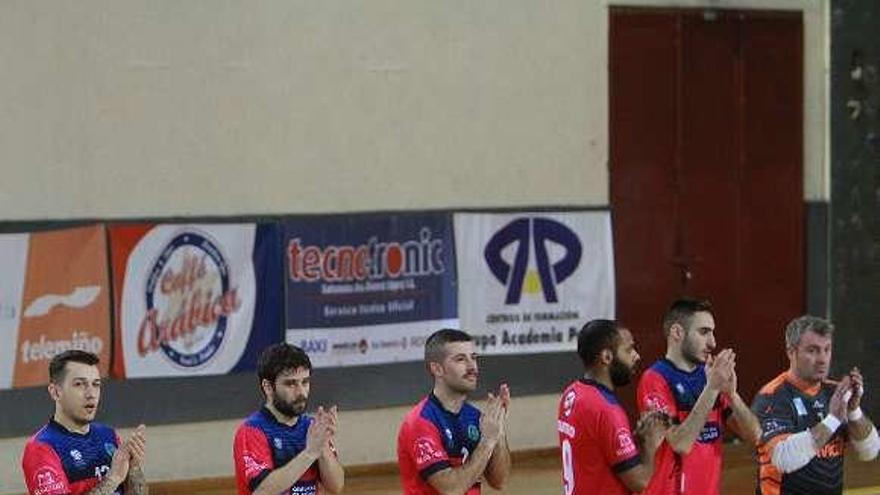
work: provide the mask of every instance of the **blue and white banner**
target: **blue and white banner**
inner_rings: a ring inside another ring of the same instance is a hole
[[[281,341],[281,261],[279,232],[276,224],[190,224],[172,225],[131,224],[111,227],[110,233],[117,306],[117,357],[113,369],[117,376],[142,377],[207,375],[255,369],[256,359],[263,348],[272,343]]]
[[[606,211],[586,211],[582,212],[486,214],[456,214],[454,218],[459,286],[459,313],[463,328],[474,335],[480,352],[486,354],[510,354],[575,350],[577,332],[586,321],[596,318],[613,318],[615,305],[614,267],[610,213]]]
[[[451,216],[447,214],[415,214],[334,215],[290,218],[282,224],[285,251],[287,341],[305,348],[316,367],[359,365],[423,359],[424,338],[441,327],[458,327],[455,281],[456,275]]]

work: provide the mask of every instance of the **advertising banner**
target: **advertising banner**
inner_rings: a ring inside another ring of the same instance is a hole
[[[614,318],[615,299],[613,252],[610,213],[606,211],[507,213],[503,214],[461,213],[454,216],[457,260],[459,313],[463,327],[475,335],[479,352],[487,354],[515,354],[574,350],[576,346],[576,335],[581,326],[592,318]]]
[[[291,218],[282,224],[285,254],[287,341],[303,347],[309,354],[315,366],[347,366],[423,359],[424,338],[437,329],[458,326],[455,287],[455,262],[450,214],[421,214],[332,215]]]
[[[0,235],[0,320],[0,388],[36,386],[48,383],[48,363],[54,355],[69,349],[77,349],[91,352],[99,356],[101,375],[107,375],[110,363],[110,302],[105,229],[101,225],[33,233]]]
[[[111,227],[110,233],[117,322],[115,375],[123,377],[194,376],[253,370],[260,351],[267,345],[281,340],[281,259],[277,225],[271,224],[136,224]]]

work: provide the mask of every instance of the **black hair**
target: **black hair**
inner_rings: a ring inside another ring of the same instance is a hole
[[[425,352],[424,356],[426,364],[432,362],[442,362],[445,356],[445,352],[444,348],[445,344],[455,342],[470,342],[474,340],[469,334],[463,331],[454,329],[441,329],[429,336],[425,344]]]
[[[312,369],[312,365],[308,356],[303,349],[291,344],[285,343],[278,343],[270,346],[263,350],[258,360],[257,366],[259,381],[262,385],[262,380],[268,380],[273,385],[278,375],[288,370],[295,370],[301,368]]]
[[[56,355],[50,360],[49,367],[49,378],[51,383],[59,384],[63,381],[66,375],[66,366],[68,362],[73,362],[80,363],[92,366],[97,365],[100,361],[97,355],[86,351],[72,349],[60,353]]]
[[[712,312],[712,304],[706,299],[696,299],[682,298],[674,301],[665,314],[662,323],[662,329],[667,337],[673,324],[678,324],[686,329],[693,315],[699,312]]]
[[[615,353],[619,340],[618,324],[614,321],[605,319],[596,319],[590,321],[583,326],[578,335],[578,342],[577,351],[579,356],[585,367],[590,367],[594,365],[601,352],[607,349]]]

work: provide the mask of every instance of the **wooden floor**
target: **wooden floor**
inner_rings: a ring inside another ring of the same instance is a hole
[[[507,495],[559,495],[561,491],[561,471],[559,458],[552,452],[547,451],[523,456],[515,456],[511,479],[503,492]],[[741,445],[726,445],[722,495],[754,495],[755,468],[750,450]],[[347,480],[344,493],[370,495],[400,495],[398,475],[386,467],[367,473],[362,469],[353,469]],[[151,486],[151,495],[236,495],[232,478],[221,479],[160,483]],[[845,466],[847,495],[880,495],[880,460],[866,463],[854,461],[850,455]],[[487,487],[483,491],[484,495],[500,493]]]

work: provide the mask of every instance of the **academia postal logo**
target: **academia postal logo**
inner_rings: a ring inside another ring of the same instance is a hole
[[[559,222],[548,218],[535,217],[515,219],[495,233],[485,247],[484,256],[490,270],[496,279],[508,288],[504,304],[518,304],[524,291],[528,293],[542,292],[547,303],[558,303],[556,286],[572,275],[578,268],[582,253],[582,245],[576,234],[567,226]],[[547,245],[555,245],[562,249],[562,255],[551,258],[551,251]],[[510,245],[515,247],[512,261],[505,260],[503,254]],[[535,268],[529,269],[530,249],[532,249]]]
[[[242,306],[236,288],[231,286],[229,266],[218,246],[205,234],[195,231],[186,231],[173,238],[162,251],[151,270],[145,289],[146,305],[146,314],[141,324],[137,343],[140,356],[159,351],[173,362],[187,368],[197,367],[209,361],[219,350],[228,330],[228,318]]]

